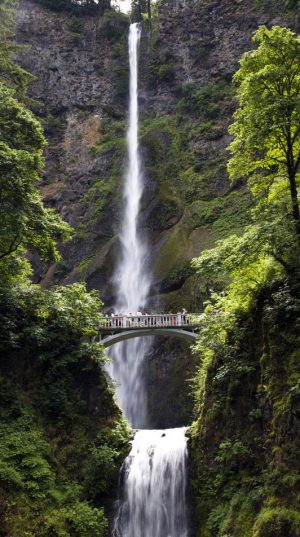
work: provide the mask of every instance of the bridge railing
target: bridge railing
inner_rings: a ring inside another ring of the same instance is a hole
[[[175,314],[167,314],[145,315],[117,315],[104,317],[99,326],[99,328],[103,330],[118,329],[143,328],[180,327],[192,327],[197,326],[198,322],[197,322],[200,317],[199,314],[190,314],[179,313]]]

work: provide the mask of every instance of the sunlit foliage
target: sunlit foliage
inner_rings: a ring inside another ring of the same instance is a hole
[[[230,130],[233,140],[229,148],[232,154],[228,167],[232,181],[246,180],[253,196],[252,223],[242,231],[219,241],[214,249],[203,252],[192,264],[210,288],[211,295],[204,308],[196,351],[200,357],[200,368],[194,380],[197,419],[191,432],[195,463],[198,473],[193,483],[199,519],[199,537],[283,537],[300,535],[300,520],[297,512],[299,495],[299,466],[297,462],[300,451],[298,439],[299,425],[299,280],[299,209],[298,192],[300,152],[300,40],[288,29],[275,27],[270,30],[263,26],[254,35],[254,43],[259,47],[243,56],[240,68],[235,76],[239,106],[235,114],[235,121]]]
[[[300,242],[300,215],[297,188],[300,166],[300,39],[291,30],[275,26],[270,30],[261,25],[253,39],[258,48],[245,54],[241,61],[241,66],[233,79],[238,85],[237,96],[240,105],[235,114],[235,121],[229,132],[235,137],[229,148],[232,154],[229,164],[229,170],[232,181],[246,176],[262,211],[264,204],[276,204],[278,209],[285,210],[287,217],[293,218],[296,232]]]
[[[238,86],[237,93],[239,106],[235,114],[235,121],[230,128],[233,140],[229,148],[232,154],[228,167],[233,182],[242,178],[247,178],[253,197],[252,223],[241,236],[233,235],[226,239],[218,242],[216,248],[205,252],[193,262],[194,266],[215,290],[222,289],[226,293],[214,301],[227,311],[247,310],[255,294],[266,282],[282,275],[284,271],[295,271],[299,262],[299,209],[297,183],[299,177],[300,155],[300,41],[289,29],[274,27],[270,30],[263,26],[258,29],[253,39],[258,48],[242,56],[241,65],[234,78]]]

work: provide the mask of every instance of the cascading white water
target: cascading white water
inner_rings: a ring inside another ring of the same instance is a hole
[[[130,26],[129,39],[130,85],[129,120],[129,125],[127,133],[128,167],[125,180],[124,196],[125,206],[122,229],[120,237],[122,250],[122,257],[117,272],[116,278],[118,293],[118,306],[125,309],[129,313],[137,313],[138,309],[146,306],[150,285],[150,280],[145,265],[145,260],[147,253],[147,249],[141,238],[138,230],[139,222],[140,204],[144,188],[139,151],[138,131],[139,125],[138,100],[138,55],[141,32],[139,24],[135,23]]]
[[[163,431],[151,430],[141,430],[137,432],[133,441],[132,450],[124,464],[123,470],[124,484],[114,525],[113,533],[114,537],[188,537],[188,529],[186,499],[186,470],[187,448],[184,428]],[[115,274],[115,286],[118,298],[114,308],[116,313],[128,313],[135,314],[146,307],[151,281],[146,265],[147,249],[139,231],[140,205],[144,187],[140,161],[138,135],[138,55],[141,32],[139,24],[131,24],[129,35],[130,85],[129,124],[127,135],[128,165],[124,188],[124,214],[120,237],[121,247],[121,258]],[[112,352],[112,361],[109,367],[109,373],[116,382],[118,399],[125,414],[135,429],[149,427],[147,412],[147,399],[143,376],[143,362],[150,345],[149,338],[141,338],[114,346]]]
[[[187,446],[184,428],[161,431],[157,430],[143,430],[136,433],[133,443],[131,452],[124,464],[124,477],[123,498],[121,499],[113,531],[113,537],[188,537],[188,520],[186,502],[186,478]]]
[[[114,309],[116,313],[128,313],[135,314],[140,310],[145,308],[150,287],[150,277],[146,267],[147,249],[139,231],[139,221],[140,205],[144,186],[139,152],[138,131],[138,56],[141,33],[140,25],[135,23],[130,26],[129,39],[130,83],[129,120],[127,138],[128,164],[124,187],[124,213],[120,237],[121,247],[121,258],[115,274],[115,286],[117,294],[117,302]],[[113,360],[108,370],[111,376],[117,383],[117,396],[123,410],[133,427],[140,428],[147,426],[147,401],[142,372],[143,360],[150,345],[148,338],[144,338],[118,344],[114,347],[111,354]]]

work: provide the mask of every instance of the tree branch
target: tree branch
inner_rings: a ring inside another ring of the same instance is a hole
[[[2,259],[10,255],[17,250],[20,245],[22,241],[18,241],[19,237],[17,234],[15,237],[8,248],[4,253],[0,254],[0,259]]]

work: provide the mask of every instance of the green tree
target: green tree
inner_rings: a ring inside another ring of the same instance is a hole
[[[234,138],[229,148],[232,154],[228,166],[232,182],[247,177],[254,197],[254,207],[252,211],[252,222],[238,235],[232,235],[218,242],[215,248],[204,252],[192,262],[195,268],[214,290],[223,290],[222,294],[212,293],[212,303],[208,304],[208,324],[214,326],[211,316],[211,310],[221,312],[222,323],[227,318],[232,323],[237,315],[249,309],[254,298],[261,288],[270,281],[280,278],[287,273],[295,273],[299,264],[299,247],[300,237],[299,204],[297,188],[300,160],[300,40],[287,28],[273,27],[270,31],[262,25],[254,36],[254,42],[259,44],[257,49],[247,53],[241,58],[241,66],[234,78],[238,85],[237,96],[240,105],[235,114],[235,121],[229,129]]]
[[[45,145],[45,141],[40,124],[30,111],[21,103],[17,101],[12,90],[0,82],[0,206],[1,227],[0,232],[0,260],[23,248],[35,250],[43,259],[54,260],[58,258],[58,252],[56,246],[56,239],[67,239],[70,235],[70,229],[53,210],[44,207],[41,196],[37,187],[39,176],[43,166],[43,149]]]
[[[147,13],[149,21],[151,18],[151,0],[132,0],[131,5],[132,15],[132,19],[138,21],[138,22],[142,20],[142,15],[143,13]]]
[[[29,83],[34,77],[16,64],[12,58],[17,49],[12,39],[15,13],[17,6],[17,0],[0,0],[0,159],[0,217],[1,221],[0,238],[0,271],[9,276],[14,270],[12,261],[18,262],[25,251],[29,249],[38,253],[43,260],[57,260],[59,256],[56,244],[57,239],[67,239],[71,234],[71,229],[54,210],[45,208],[38,188],[39,176],[43,167],[43,150],[46,142],[40,124],[26,105],[26,91]]]
[[[235,121],[229,129],[234,138],[229,148],[232,154],[228,168],[233,181],[247,176],[254,192],[261,201],[260,206],[274,204],[281,200],[284,206],[288,200],[288,212],[293,222],[298,241],[300,245],[300,215],[297,185],[299,178],[300,154],[300,39],[291,30],[275,26],[271,30],[262,25],[253,37],[254,43],[258,44],[258,49],[245,53],[241,60],[241,66],[234,77],[234,81],[239,85],[237,93],[239,107],[235,114]]]
[[[14,88],[18,97],[24,99],[28,85],[35,77],[26,71],[12,60],[12,57],[20,47],[15,44],[11,38],[13,34],[15,16],[18,5],[18,0],[0,0],[0,81],[9,86]]]

